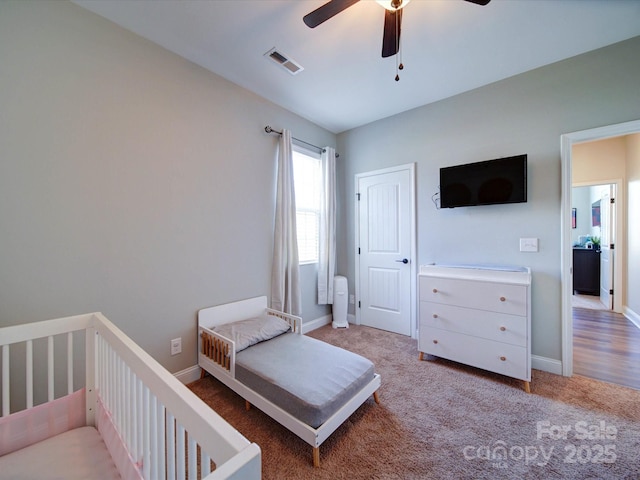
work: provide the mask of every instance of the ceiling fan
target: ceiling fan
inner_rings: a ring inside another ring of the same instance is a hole
[[[383,33],[382,54],[383,59],[397,54],[400,46],[400,35],[402,15],[402,9],[411,0],[375,0],[385,8],[384,27]],[[361,0],[332,0],[303,17],[304,23],[311,28],[314,28]],[[484,6],[488,4],[491,0],[464,0],[468,2]],[[398,75],[395,80],[399,80]]]

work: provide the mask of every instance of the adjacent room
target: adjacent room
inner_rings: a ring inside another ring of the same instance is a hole
[[[636,478],[640,476],[640,226],[640,2],[628,0],[331,0],[53,0],[0,0],[0,357],[1,427],[21,403],[36,408],[73,389],[57,373],[76,365],[76,383],[89,389],[91,342],[60,360],[28,325],[46,320],[88,314],[83,330],[103,316],[140,347],[146,363],[169,372],[162,384],[175,382],[196,395],[187,408],[215,416],[221,440],[203,444],[226,455],[196,456],[187,468],[199,478],[331,479],[404,478]],[[131,478],[174,478],[146,467],[144,449],[133,445]],[[176,435],[165,429],[164,409],[156,407],[158,452]],[[23,351],[4,346],[17,329],[32,330]],[[249,467],[231,472],[230,451],[251,454]],[[49,375],[30,372],[49,358]],[[131,398],[125,387],[115,394],[124,406]],[[189,430],[198,433],[198,420],[188,412]]]

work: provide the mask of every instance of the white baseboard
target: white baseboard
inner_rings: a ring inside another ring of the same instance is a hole
[[[194,365],[178,372],[173,375],[182,383],[186,385],[200,379],[201,374],[201,370],[198,365]]]
[[[554,359],[532,355],[531,358],[531,364],[533,369],[540,370],[559,375],[562,375],[562,361]]]
[[[625,306],[623,310],[623,315],[639,328],[640,328],[640,315],[632,310],[628,307]]]
[[[309,322],[303,322],[302,327],[302,333],[305,334],[316,329],[328,324],[332,323],[332,316],[333,315],[329,314],[311,321]]]

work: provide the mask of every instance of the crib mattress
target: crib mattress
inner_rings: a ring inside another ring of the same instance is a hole
[[[372,362],[357,354],[304,335],[289,333],[255,345],[236,354],[236,379],[298,419],[314,428],[319,427],[374,378],[374,366]]]
[[[93,427],[81,427],[55,436],[4,456],[0,457],[0,477],[15,480],[41,478],[67,480],[85,479],[108,480],[113,480],[121,478],[103,440],[97,430]]]

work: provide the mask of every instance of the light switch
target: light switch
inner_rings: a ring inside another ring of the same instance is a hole
[[[537,252],[539,251],[538,246],[538,238],[520,238],[520,251],[523,252]]]

